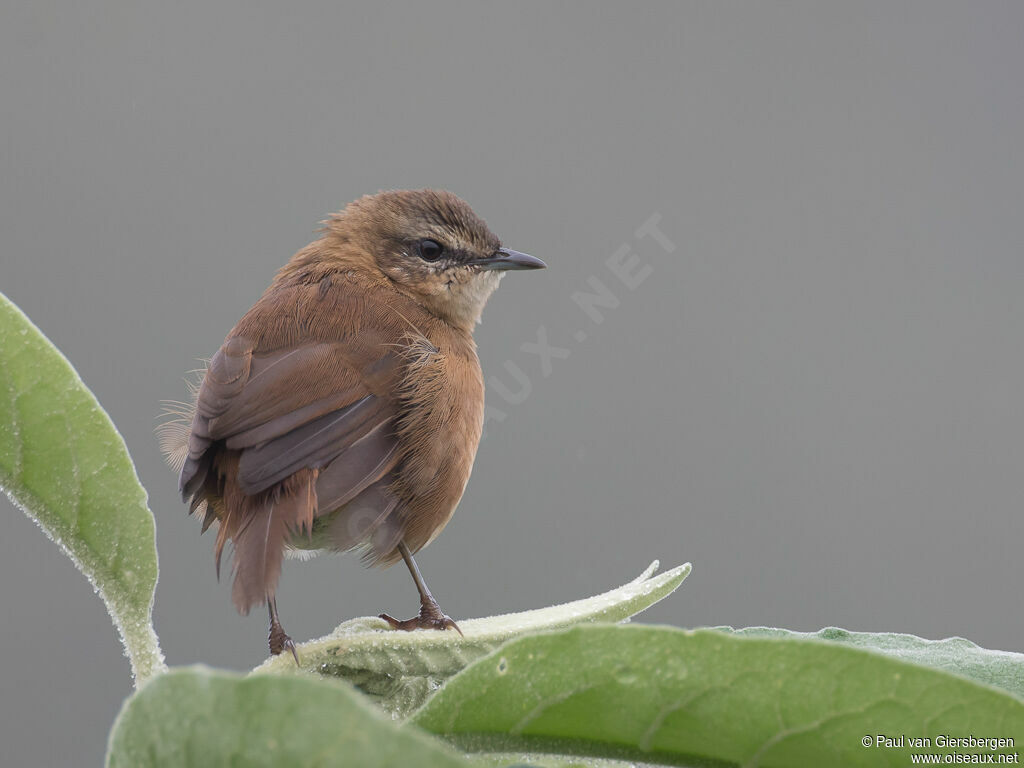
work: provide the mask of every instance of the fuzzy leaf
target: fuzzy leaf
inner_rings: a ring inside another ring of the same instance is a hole
[[[955,637],[938,640],[930,640],[907,634],[852,632],[834,627],[825,628],[815,633],[803,633],[769,627],[753,627],[736,630],[729,627],[716,627],[715,629],[746,637],[767,637],[826,640],[882,653],[906,661],[928,666],[958,674],[1007,691],[1024,701],[1024,654],[985,649],[962,637]]]
[[[583,623],[624,621],[672,593],[690,573],[691,566],[686,564],[654,576],[659,564],[656,560],[635,580],[603,594],[569,603],[521,613],[459,621],[464,637],[452,630],[443,633],[431,630],[410,632],[392,631],[382,619],[362,618],[345,622],[328,636],[297,646],[302,669],[297,669],[291,655],[272,657],[254,672],[292,674],[303,671],[344,678],[358,687],[396,717],[403,717],[419,706],[448,678],[513,637],[529,633],[559,629]]]
[[[150,618],[157,574],[154,521],[122,437],[67,360],[13,303],[0,293],[0,486],[68,555],[92,583],[105,602],[126,649],[137,684],[165,668]]]
[[[422,728],[442,736],[467,752],[536,754],[535,764],[544,765],[544,754],[658,762],[672,765],[801,766],[907,766],[912,752],[949,753],[935,745],[937,736],[1012,738],[1017,746],[994,750],[984,747],[956,749],[960,753],[1016,753],[1024,742],[1024,703],[1009,693],[956,675],[839,643],[796,637],[743,636],[712,630],[689,631],[646,626],[591,626],[512,640],[451,680],[410,719]],[[886,746],[876,743],[878,735],[931,738],[933,747]]]
[[[249,768],[285,766],[361,766],[366,768],[419,765],[457,768],[469,764],[444,745],[413,726],[395,724],[346,685],[335,681],[293,677],[251,676],[247,678],[202,667],[175,669],[152,680],[126,701],[111,733],[107,758],[107,768],[204,768],[208,766],[245,766]]]

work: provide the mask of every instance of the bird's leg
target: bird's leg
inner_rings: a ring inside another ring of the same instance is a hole
[[[285,632],[279,620],[275,596],[268,596],[267,603],[268,603],[270,624],[269,635],[269,647],[272,655],[279,655],[283,650],[288,649],[293,656],[298,666],[299,662],[296,647],[292,639]]]
[[[392,628],[407,631],[422,628],[430,628],[440,630],[447,630],[450,626],[463,635],[456,622],[442,612],[437,602],[426,585],[416,563],[404,542],[400,542],[398,548],[412,576],[420,595],[421,608],[418,616],[404,620],[398,620],[385,613],[380,614],[379,618],[385,619]]]

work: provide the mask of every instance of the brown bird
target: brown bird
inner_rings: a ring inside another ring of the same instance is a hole
[[[294,255],[256,304],[242,318],[210,361],[192,402],[174,411],[181,419],[162,427],[162,447],[180,471],[179,488],[191,511],[202,518],[202,530],[219,523],[214,555],[218,574],[225,543],[233,542],[233,603],[242,614],[264,601],[269,606],[271,654],[296,648],[280,624],[275,596],[285,550],[361,550],[366,564],[387,566],[403,558],[419,590],[421,608],[418,616],[402,621],[380,614],[394,629],[458,628],[433,599],[412,557],[446,526],[468,482],[483,426],[484,383],[471,331],[505,271],[543,268],[543,261],[505,248],[464,201],[444,190],[388,191],[359,199],[328,219],[320,237]]]

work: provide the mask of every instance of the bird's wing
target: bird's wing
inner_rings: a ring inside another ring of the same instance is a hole
[[[397,449],[393,426],[399,410],[395,397],[403,365],[399,341],[403,329],[380,323],[366,324],[339,340],[330,333],[304,334],[280,324],[277,335],[256,340],[245,334],[244,320],[212,359],[199,390],[189,438],[188,454],[180,476],[180,488],[185,499],[195,496],[210,473],[214,443],[239,453],[236,483],[243,495],[254,495],[271,488],[302,469],[317,470],[322,479],[316,484],[321,510],[333,509],[377,480],[394,465]],[[301,303],[291,302],[301,311],[291,313],[297,325],[302,321]]]
[[[400,505],[391,490],[395,468],[401,459],[396,429],[406,360],[404,350],[410,323],[383,302],[329,281],[272,288],[244,317],[212,359],[198,392],[179,488],[194,510],[210,501],[203,526],[220,519],[215,555],[217,565],[226,540],[234,542],[234,603],[243,613],[275,591],[285,544],[299,532],[312,530],[314,517],[338,511],[330,526],[332,546],[354,546],[367,540],[382,557],[391,555],[403,532]]]

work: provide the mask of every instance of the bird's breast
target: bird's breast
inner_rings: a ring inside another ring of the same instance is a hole
[[[435,343],[425,336],[410,339],[403,352],[404,368],[398,393],[401,406],[397,429],[402,458],[395,490],[410,510],[406,541],[414,551],[429,542],[448,522],[463,493],[471,472],[482,430],[484,413],[484,386],[479,362],[471,343],[458,345]]]

